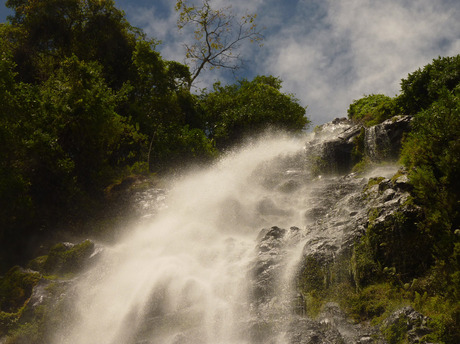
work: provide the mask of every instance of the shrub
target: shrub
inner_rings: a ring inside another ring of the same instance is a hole
[[[380,123],[400,113],[399,109],[396,103],[395,99],[389,97],[382,94],[374,94],[372,95],[368,95],[358,100],[355,100],[350,106],[348,110],[348,118],[369,127]]]

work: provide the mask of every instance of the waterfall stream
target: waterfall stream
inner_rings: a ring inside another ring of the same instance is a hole
[[[354,279],[350,261],[355,243],[365,232],[369,222],[369,210],[378,209],[380,215],[375,221],[390,221],[409,197],[404,174],[392,179],[398,169],[397,165],[387,163],[366,174],[350,173],[354,144],[362,132],[362,128],[342,118],[324,125],[307,137],[295,138],[270,134],[226,155],[209,167],[186,174],[169,182],[164,190],[154,189],[141,193],[137,200],[138,206],[147,212],[137,225],[125,229],[124,235],[117,244],[104,247],[90,268],[74,280],[66,293],[66,314],[59,327],[53,331],[53,344],[254,344],[367,343],[376,334],[371,327],[351,325],[337,304],[327,303],[316,320],[305,316],[311,306],[311,297],[302,278],[314,276],[316,266],[320,266],[325,274],[318,283],[326,287],[331,269],[341,260],[350,266],[334,273],[346,280]],[[378,136],[392,137],[397,144],[403,131],[400,126],[408,126],[407,118],[382,123]],[[372,143],[368,134],[364,140],[366,152]],[[368,184],[369,178],[378,176],[372,184]],[[322,169],[327,175],[317,175]],[[396,145],[387,152],[398,150]]]
[[[273,226],[306,228],[305,210],[309,195],[309,186],[305,183],[304,158],[305,140],[282,137],[261,140],[227,156],[206,170],[192,173],[175,181],[168,190],[164,207],[153,217],[136,228],[128,231],[125,237],[116,245],[104,249],[98,264],[85,274],[78,283],[75,291],[76,303],[71,327],[57,333],[55,343],[89,344],[144,343],[174,344],[185,343],[234,344],[259,342],[258,331],[264,331],[265,326],[279,329],[272,343],[283,343],[283,328],[287,323],[291,311],[292,282],[295,266],[302,253],[302,243],[306,238],[295,237],[276,282],[277,296],[261,304],[255,299],[253,281],[254,266],[258,252],[258,238],[261,229]]]

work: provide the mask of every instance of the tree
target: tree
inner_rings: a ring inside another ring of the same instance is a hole
[[[218,9],[212,9],[209,0],[203,0],[201,6],[190,4],[185,0],[177,0],[175,9],[179,12],[178,26],[180,30],[189,25],[194,26],[194,34],[195,42],[192,44],[185,44],[186,57],[191,67],[191,78],[188,84],[189,88],[202,71],[209,65],[211,69],[216,68],[224,68],[232,70],[238,70],[242,65],[243,61],[239,53],[236,52],[240,46],[245,41],[256,42],[260,43],[263,38],[255,23],[256,14],[247,14],[238,19],[231,11],[229,7]]]
[[[399,112],[395,99],[381,94],[371,94],[373,95],[368,95],[358,100],[353,101],[348,110],[348,118],[358,122],[362,123],[366,126],[372,126],[382,122],[398,114]]]
[[[215,140],[218,148],[224,148],[237,142],[245,136],[273,127],[293,132],[297,132],[307,127],[310,122],[305,116],[306,109],[299,104],[297,99],[292,94],[285,94],[281,92],[281,80],[272,76],[259,76],[250,81],[244,79],[233,85],[222,86],[218,83],[214,84],[214,91],[201,96],[201,102],[205,115],[205,132]]]
[[[1,247],[0,260],[0,271],[8,266],[22,252],[17,242],[25,228],[29,226],[34,220],[34,211],[29,192],[30,183],[25,173],[25,148],[23,143],[25,111],[29,108],[31,101],[30,89],[26,86],[15,81],[16,74],[14,71],[15,65],[10,54],[6,51],[5,45],[0,44],[0,224],[0,243],[6,243]],[[2,42],[2,37],[0,37],[0,43]]]
[[[147,161],[149,168],[157,171],[181,161],[183,162],[196,159],[200,160],[215,156],[215,149],[211,142],[196,124],[196,96],[191,95],[187,86],[190,80],[190,73],[188,67],[175,61],[165,61],[155,49],[156,42],[142,40],[137,43],[133,56],[133,63],[135,67],[136,74],[130,96],[131,109],[129,111],[139,126],[139,130],[149,138]]]
[[[426,109],[439,98],[440,92],[445,88],[451,91],[457,86],[460,81],[460,54],[452,57],[440,57],[434,60],[423,68],[409,74],[407,78],[401,81],[401,95],[397,98],[400,105],[405,112],[410,115],[414,115],[420,111]]]
[[[142,34],[128,23],[123,12],[116,8],[113,0],[100,1],[96,0],[44,0],[40,1],[22,0],[8,0],[5,5],[14,10],[16,15],[8,17],[16,30],[12,39],[16,44],[14,53],[21,80],[34,83],[45,81],[58,65],[61,59],[75,55],[81,60],[90,61],[96,61],[103,66],[103,74],[109,85],[114,88],[119,89],[130,77],[132,63],[131,59],[136,41]]]
[[[140,139],[135,133],[135,129],[127,123],[125,119],[116,112],[116,107],[125,97],[124,90],[116,92],[109,87],[102,75],[102,67],[96,62],[87,62],[79,60],[75,55],[63,60],[60,66],[40,88],[41,110],[39,117],[38,128],[42,130],[43,136],[47,138],[49,147],[59,152],[59,156],[50,157],[48,169],[52,166],[60,169],[63,165],[69,167],[63,175],[76,178],[77,187],[85,192],[96,193],[111,180],[115,174],[114,170],[124,165],[125,161],[118,156],[118,151],[126,141],[135,141]],[[53,187],[53,181],[48,185],[44,183],[39,183],[48,189]],[[38,163],[46,162],[46,155]],[[45,177],[50,178],[49,173],[45,173]],[[42,170],[36,167],[36,171]]]

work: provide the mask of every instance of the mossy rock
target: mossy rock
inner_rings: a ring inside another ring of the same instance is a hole
[[[18,266],[15,266],[7,272],[7,273],[4,277],[0,278],[0,310],[6,312],[13,313],[19,310],[30,296],[35,285],[37,284],[41,277],[40,273],[34,271],[26,270]]]
[[[19,312],[11,313],[0,311],[0,337],[7,334],[9,329],[15,324],[16,324],[19,318]]]
[[[34,263],[41,267],[44,273],[49,274],[58,274],[75,273],[81,270],[85,265],[89,257],[93,254],[95,245],[91,240],[86,240],[83,242],[76,245],[68,243],[60,243],[51,248],[51,249],[42,266],[39,262],[45,259],[43,257]]]
[[[27,267],[32,270],[37,271],[44,271],[44,267],[48,258],[47,254],[43,256],[40,256],[36,258],[35,258],[28,263]]]
[[[15,266],[7,272],[5,276],[0,279],[0,335],[6,334],[11,327],[18,321],[32,293],[33,289],[37,284],[41,278],[40,273],[33,271],[25,270],[18,266]]]

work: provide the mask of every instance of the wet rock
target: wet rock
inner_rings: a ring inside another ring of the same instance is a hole
[[[78,244],[75,244],[66,242],[57,244],[52,247],[43,263],[42,269],[39,271],[49,274],[58,274],[73,273],[81,271],[84,267],[88,266],[89,260],[95,252],[95,243],[89,240],[86,240]]]
[[[300,188],[301,187],[301,183],[298,181],[291,179],[280,186],[279,189],[282,192],[286,193],[290,193]]]
[[[394,160],[398,158],[399,153],[401,146],[401,141],[404,134],[410,130],[410,124],[413,117],[407,116],[396,116],[370,128],[366,128],[365,135],[365,147],[366,155],[373,161]]]
[[[272,297],[276,286],[276,277],[280,270],[283,256],[285,255],[285,238],[286,230],[275,226],[268,229],[263,229],[259,235],[260,241],[257,248],[258,254],[252,270],[254,283],[253,290],[253,297],[257,304],[264,303]]]
[[[368,128],[344,118],[337,119],[316,128],[314,139],[308,142],[306,148],[309,162],[315,174],[340,174],[349,173],[356,162],[354,157],[357,141],[361,141],[364,134],[364,151],[360,153],[363,154],[372,162],[378,162],[397,159],[401,148],[401,141],[404,134],[410,130],[411,116],[396,116],[377,125]]]
[[[321,323],[307,318],[299,318],[291,322],[287,337],[290,344],[328,344],[332,343],[339,344],[344,344],[346,343],[344,339],[336,328],[325,323]]]
[[[353,165],[352,152],[354,145],[353,139],[360,134],[362,125],[357,125],[350,121],[344,118],[340,118],[316,128],[314,139],[308,142],[306,148],[309,163],[315,174],[323,174],[346,173],[350,171]]]
[[[422,337],[432,332],[432,330],[428,326],[428,322],[429,318],[414,310],[412,307],[408,306],[394,312],[382,323],[381,330],[385,337],[391,342],[403,340],[408,344],[422,343]]]
[[[330,328],[335,328],[340,334],[344,343],[348,344],[381,343],[384,341],[378,340],[379,334],[378,329],[370,326],[353,323],[340,308],[339,305],[333,302],[330,302],[325,304],[317,320]]]

